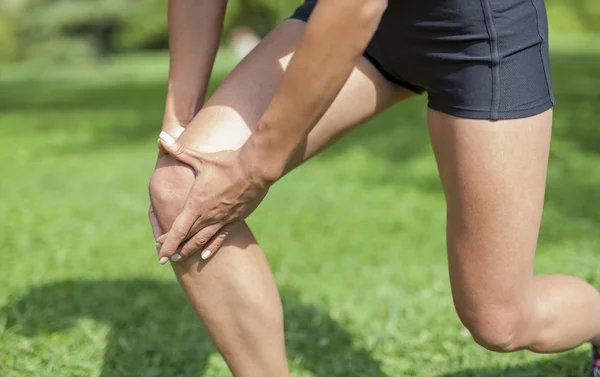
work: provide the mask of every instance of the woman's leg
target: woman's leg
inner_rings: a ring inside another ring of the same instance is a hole
[[[284,346],[282,308],[273,277],[263,253],[244,222],[232,228],[229,236],[221,250],[205,263],[196,255],[183,261],[171,264],[190,304],[236,377],[247,376],[285,376],[289,374]],[[283,71],[304,29],[304,22],[289,19],[269,35],[227,78],[180,137],[182,142],[204,151],[239,148],[249,136],[273,95],[282,77]],[[400,100],[411,96],[410,92],[387,82],[365,59],[360,59],[356,68],[333,104],[313,130],[293,160],[289,169],[293,168],[360,123]],[[181,208],[194,179],[192,170],[168,156],[160,160],[151,182],[151,197],[162,227],[168,230]]]
[[[543,207],[552,120],[552,110],[530,118],[492,122],[488,121],[463,119],[429,110],[429,129],[447,201],[447,232],[448,256],[453,297],[458,314],[478,343],[491,350],[506,352],[524,348],[537,352],[556,352],[569,349],[590,341],[600,345],[600,294],[594,287],[575,277],[563,275],[533,275],[533,264]]]

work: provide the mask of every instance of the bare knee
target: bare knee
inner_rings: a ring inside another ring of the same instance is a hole
[[[166,155],[159,160],[156,168],[151,177],[149,187],[150,199],[160,225],[163,231],[168,231],[171,227],[174,221],[181,212],[183,208],[189,192],[195,180],[195,174],[192,168],[170,156]],[[233,246],[244,249],[250,244],[256,242],[245,222],[240,222],[230,226],[230,233],[222,247]],[[175,264],[180,267],[180,271],[185,271],[188,267],[197,263],[200,257],[198,252],[196,256],[187,258]]]
[[[512,352],[523,348],[526,346],[523,335],[523,322],[521,312],[517,305],[505,303],[501,304],[473,305],[470,308],[465,305],[456,305],[457,312],[462,322],[469,331],[476,343],[491,351],[500,352]]]
[[[166,155],[159,159],[157,166],[151,177],[149,188],[150,199],[162,229],[169,229],[177,216],[182,210],[189,191],[195,179],[193,170],[187,165],[182,163],[170,156]]]

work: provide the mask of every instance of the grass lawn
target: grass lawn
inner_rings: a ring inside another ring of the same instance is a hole
[[[119,57],[101,67],[52,67],[16,66],[0,67],[0,225],[0,377],[124,376],[228,376],[227,369],[189,310],[169,267],[158,265],[147,219],[147,182],[153,166],[165,92],[166,54]],[[588,348],[582,348],[563,355],[541,356],[525,352],[508,355],[492,354],[475,345],[453,311],[446,266],[444,201],[425,127],[425,96],[391,109],[276,185],[264,203],[249,221],[267,254],[284,299],[289,359],[294,376],[581,377],[587,372]],[[536,271],[574,273],[600,286],[600,75],[600,52],[590,53],[570,45],[554,49],[552,65],[557,102],[548,191]],[[225,52],[218,61],[213,87],[235,63]]]

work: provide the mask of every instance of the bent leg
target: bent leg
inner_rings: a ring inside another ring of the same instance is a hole
[[[575,277],[563,275],[533,276],[533,265],[543,207],[553,110],[528,118],[493,122],[458,118],[429,109],[429,129],[447,202],[447,234],[448,256],[453,297],[458,314],[477,342],[489,349],[497,351],[511,351],[524,348],[537,352],[556,352],[566,350],[590,341],[600,344],[600,293],[589,284]]]
[[[273,277],[265,258],[245,223],[235,225],[221,250],[206,263],[197,255],[171,265],[192,307],[236,377],[245,376],[288,376],[283,336],[282,308]],[[227,78],[180,137],[179,141],[203,151],[211,151],[239,148],[248,138],[271,99],[282,77],[285,68],[304,29],[304,22],[289,19],[283,23],[264,40]],[[293,159],[288,170],[298,165],[368,118],[404,98],[411,97],[411,93],[388,82],[362,57],[357,66],[333,104],[312,131]],[[192,170],[168,156],[160,160],[151,182],[151,197],[163,229],[169,229],[174,219],[181,210],[194,178]]]

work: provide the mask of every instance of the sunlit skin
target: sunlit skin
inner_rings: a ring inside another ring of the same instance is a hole
[[[180,124],[186,127],[173,146],[161,145],[174,155],[161,154],[150,182],[155,236],[164,244],[184,208],[194,215],[189,203],[200,203],[222,221],[185,249],[198,233],[185,231],[184,239],[172,238],[167,250],[161,250],[159,258],[183,255],[171,264],[191,306],[235,376],[289,376],[285,352],[281,304],[273,276],[265,258],[243,218],[258,205],[274,181],[379,112],[412,96],[411,92],[387,81],[361,55],[383,9],[379,1],[366,2],[370,8],[362,9],[355,1],[321,0],[308,24],[293,19],[282,22],[228,77],[201,109],[176,103],[197,103],[206,91],[206,77],[215,56],[188,52],[190,45],[177,37],[186,33],[213,35],[204,42],[215,47],[220,33],[209,33],[202,22],[184,22],[202,2],[205,13],[194,17],[217,19],[223,8],[221,3],[187,0],[170,6],[171,60],[170,84],[163,130],[176,138]],[[447,229],[449,266],[453,297],[458,315],[478,343],[491,350],[503,352],[527,349],[537,352],[559,352],[590,341],[600,345],[600,293],[593,287],[579,278],[563,275],[533,276],[533,263],[542,212],[552,121],[552,109],[530,118],[496,121],[462,119],[428,109],[428,126],[447,202],[448,224]],[[356,22],[344,20],[354,30],[340,24],[335,15],[357,16]],[[340,53],[330,58],[324,46],[334,46]],[[312,67],[315,60],[321,65],[317,73]],[[322,33],[340,27],[340,33]],[[206,250],[212,251],[205,261],[202,256]]]

